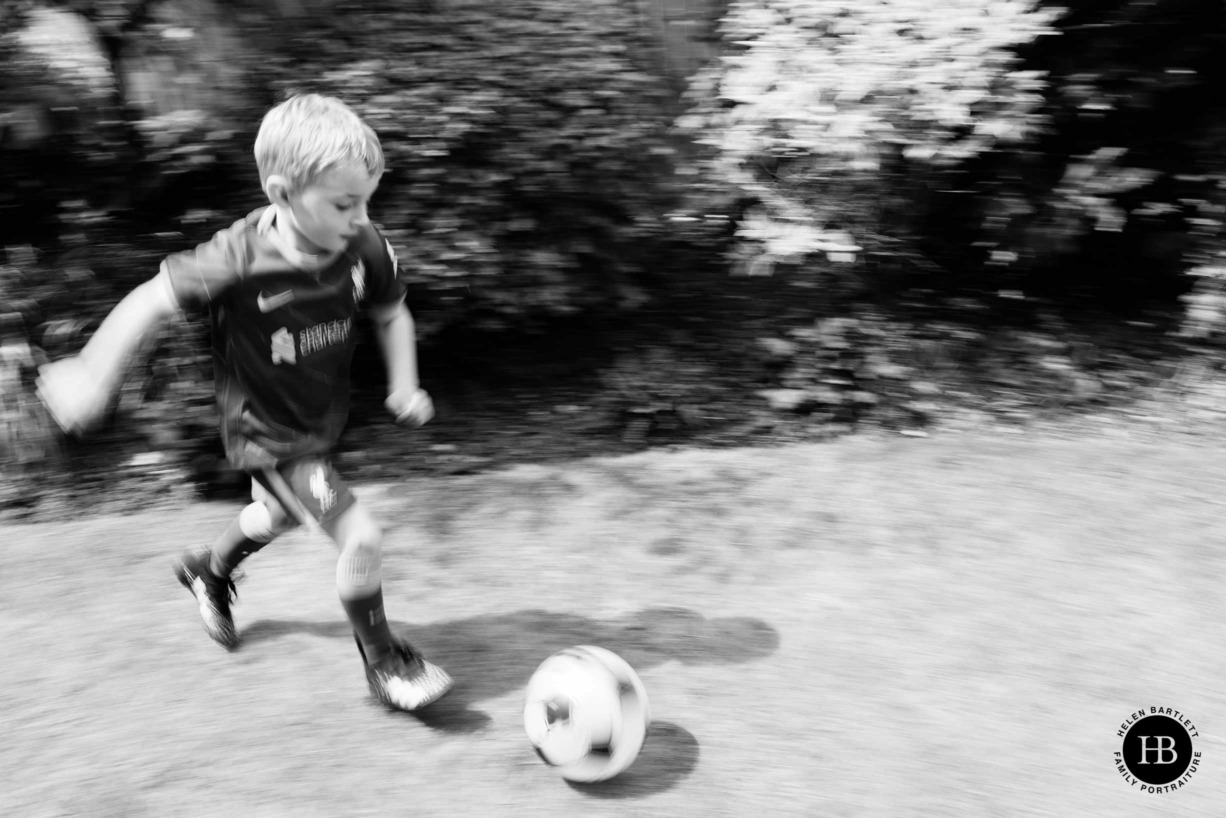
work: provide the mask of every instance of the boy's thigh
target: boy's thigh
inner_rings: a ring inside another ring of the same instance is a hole
[[[276,501],[294,521],[308,526],[312,520],[325,528],[331,528],[331,524],[356,504],[356,498],[328,459],[323,457],[305,457],[281,464],[274,469],[253,471],[253,498],[262,501],[270,498]]]

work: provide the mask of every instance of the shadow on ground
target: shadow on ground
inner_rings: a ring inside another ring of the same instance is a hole
[[[753,661],[774,653],[779,645],[778,632],[762,620],[740,617],[708,618],[685,608],[663,607],[647,609],[608,621],[540,610],[523,610],[503,615],[489,615],[419,626],[393,621],[393,630],[405,636],[456,677],[456,686],[448,696],[423,711],[404,715],[438,731],[461,734],[481,732],[493,720],[475,704],[522,688],[536,667],[550,654],[577,644],[595,644],[616,652],[639,671],[673,660],[688,664],[715,665]],[[633,767],[613,780],[594,785],[571,785],[577,791],[598,799],[639,798],[673,788],[696,768],[700,752],[696,737],[682,726],[669,722],[654,722],[641,755]],[[243,646],[301,633],[332,639],[352,640],[352,631],[347,621],[259,620],[242,630]]]
[[[542,660],[552,653],[577,644],[595,644],[618,653],[639,671],[672,660],[688,664],[718,664],[746,662],[768,656],[779,647],[779,634],[765,621],[743,617],[707,618],[689,609],[657,606],[608,621],[542,610],[529,610],[421,625],[393,622],[392,629],[408,638],[464,682],[463,688],[472,702],[495,697],[521,687]],[[244,645],[302,633],[351,641],[352,629],[346,620],[318,622],[287,620],[258,620],[241,631]]]
[[[672,722],[653,722],[641,753],[629,770],[610,780],[593,784],[583,784],[568,782],[573,790],[594,798],[607,799],[618,799],[644,797],[670,789],[690,775],[697,765],[700,751],[697,739],[686,729]]]
[[[541,610],[523,610],[503,615],[489,615],[419,626],[395,621],[392,627],[456,677],[457,683],[452,693],[420,719],[427,725],[450,732],[474,732],[483,728],[489,719],[472,705],[522,688],[536,667],[550,654],[577,644],[595,644],[616,652],[639,671],[673,660],[688,664],[721,664],[745,662],[771,655],[779,646],[778,632],[762,620],[740,617],[707,618],[689,609],[671,607],[649,608],[617,619],[603,620]],[[352,640],[351,626],[345,621],[258,620],[241,632],[244,645],[302,633],[328,638]]]

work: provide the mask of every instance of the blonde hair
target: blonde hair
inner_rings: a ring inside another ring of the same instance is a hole
[[[308,185],[326,171],[348,164],[362,165],[371,176],[382,175],[385,165],[384,155],[378,136],[351,108],[338,99],[314,94],[295,95],[271,109],[262,120],[255,142],[254,151],[262,185],[273,175],[280,175],[286,178],[294,191]]]

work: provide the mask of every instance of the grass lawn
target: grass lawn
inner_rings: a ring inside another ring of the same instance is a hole
[[[368,703],[358,658],[334,592],[332,548],[294,532],[250,560],[235,614],[245,643],[230,655],[206,640],[190,599],[169,573],[176,549],[209,541],[239,505],[200,504],[0,529],[0,628],[4,641],[0,814],[14,816],[593,816],[1218,815],[1226,787],[1222,536],[1226,529],[1226,448],[1190,438],[1159,444],[1103,437],[1077,440],[984,434],[921,439],[860,437],[774,448],[660,451],[357,487],[388,526],[385,571],[388,612],[399,628],[460,680],[454,694],[422,718],[387,713]],[[520,725],[521,691],[536,664],[558,648],[583,642],[615,649],[639,670],[652,697],[655,725],[640,760],[618,780],[589,787],[569,786],[534,758]],[[1193,719],[1202,761],[1186,787],[1165,795],[1141,793],[1115,770],[1121,722],[1150,706],[1174,707]]]

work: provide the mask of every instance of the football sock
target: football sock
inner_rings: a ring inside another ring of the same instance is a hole
[[[219,577],[228,577],[242,561],[265,546],[275,538],[276,534],[272,527],[269,512],[262,502],[254,502],[245,507],[213,544],[211,549],[210,570]]]
[[[356,598],[342,598],[341,602],[356,634],[361,643],[368,663],[373,664],[391,652],[392,635],[385,615],[382,590],[380,589],[370,595]]]
[[[377,548],[350,547],[343,550],[337,562],[337,589],[342,605],[363,648],[368,663],[373,664],[391,651],[392,635],[385,615],[381,579],[381,551]]]

